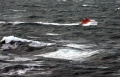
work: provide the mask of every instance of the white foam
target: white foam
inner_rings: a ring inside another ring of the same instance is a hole
[[[8,61],[17,61],[15,62],[20,61],[31,61],[33,59],[22,57],[14,57],[13,59],[5,60]]]
[[[82,5],[85,6],[89,6],[86,4]]]
[[[52,71],[47,71],[45,72],[39,72],[38,74],[46,75],[51,74],[52,74]]]
[[[93,47],[94,46],[90,45],[92,46],[88,45],[76,44],[68,44],[63,46],[71,47],[75,48],[82,49]]]
[[[6,73],[1,73],[4,75],[17,75],[15,74],[19,75],[23,75],[27,73],[26,72],[33,69],[32,67],[30,68],[23,69],[15,70],[14,69]]]
[[[28,45],[32,47],[36,47],[49,46],[56,44],[54,43],[46,43],[37,41],[33,41]]]
[[[47,53],[38,55],[34,55],[36,56],[40,56],[52,58],[66,59],[69,60],[83,60],[88,57],[89,57],[94,54],[98,53],[98,50],[94,51],[83,51],[72,49],[67,48],[65,49],[59,49],[58,51],[54,52]]]
[[[63,26],[70,26],[75,25],[79,25],[79,23],[72,23],[64,24],[58,23],[54,23],[42,22],[33,22],[36,23],[46,25],[50,25]]]
[[[30,68],[18,69],[14,69],[14,68],[9,71],[5,73],[2,73],[2,75],[26,75],[27,76],[39,74],[46,74],[44,75],[48,74],[51,74],[53,72],[49,71],[41,72],[45,69],[41,68],[33,68],[36,67],[44,66],[39,63],[40,64],[33,64],[29,63],[31,64],[22,64],[24,65],[29,67]],[[34,71],[31,70],[36,70],[36,72]],[[39,72],[38,73],[38,71],[39,71]]]
[[[7,22],[3,21],[0,21],[0,24],[5,24]]]
[[[116,8],[119,10],[120,8]]]
[[[46,33],[46,35],[48,35],[55,36],[60,34],[52,33]]]
[[[69,23],[63,24],[65,23],[61,24],[63,23],[55,23],[43,22],[26,22],[18,21],[8,22],[0,21],[0,23],[5,24],[5,23],[9,23],[15,25],[25,23],[34,23],[46,25],[50,25],[63,26],[68,26],[79,25],[79,23]]]
[[[10,57],[5,55],[2,55],[0,53],[0,60],[7,59],[11,58]]]
[[[27,71],[27,69],[23,70],[21,70],[15,71],[19,74],[17,75],[22,75],[26,73]]]
[[[26,22],[18,21],[8,22],[0,21],[0,23],[4,23],[2,24],[9,23],[14,25],[18,24],[27,23],[34,23],[46,25],[51,25],[62,26],[66,26],[79,25],[79,23],[71,23],[65,24],[59,23],[55,23],[43,22]]]
[[[16,37],[12,36],[4,36],[1,41],[4,41],[5,39],[5,43],[10,43],[12,41],[16,41],[27,42],[31,42],[33,40],[29,40]]]
[[[3,49],[14,49],[18,48],[18,44],[16,43],[12,45],[10,44],[3,44],[1,48],[1,49],[5,50]]]
[[[29,23],[27,22],[16,21],[14,22],[7,22],[12,24],[15,25],[25,23]]]
[[[19,45],[17,42],[17,41],[24,42],[28,42],[29,44],[29,46],[33,47],[37,47],[48,46],[56,44],[54,43],[47,43],[36,41],[24,39],[12,36],[6,36],[2,38],[4,39],[0,40],[2,41],[0,42],[5,41],[5,45],[4,43],[1,48],[4,49],[16,49]],[[11,41],[15,41],[17,43],[15,43],[11,45],[10,43]]]
[[[93,5],[83,4],[84,7],[88,6],[92,6]]]
[[[16,12],[18,12],[23,11],[23,12],[27,10],[21,10],[9,9],[10,10]]]

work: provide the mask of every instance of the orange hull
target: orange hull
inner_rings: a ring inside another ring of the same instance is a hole
[[[79,23],[82,24],[86,24],[91,21],[90,20],[90,19],[87,18],[83,20]]]

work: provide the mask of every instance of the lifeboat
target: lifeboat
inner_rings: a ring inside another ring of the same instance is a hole
[[[93,25],[97,25],[97,21],[89,19],[90,18],[86,18],[82,20],[79,24],[83,26],[88,26]]]

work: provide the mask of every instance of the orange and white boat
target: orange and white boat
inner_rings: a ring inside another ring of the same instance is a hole
[[[86,18],[82,20],[79,24],[83,26],[88,26],[93,25],[97,25],[98,22],[97,21]]]

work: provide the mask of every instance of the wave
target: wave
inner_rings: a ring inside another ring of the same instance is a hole
[[[19,77],[19,75],[32,76],[31,75],[31,74],[34,75],[48,75],[52,73],[51,71],[47,71],[43,72],[42,70],[44,69],[38,70],[36,71],[42,71],[40,72],[34,72],[34,73],[30,71],[36,70],[36,68],[30,67],[29,68],[21,69],[13,70],[15,69],[8,71],[10,72],[4,73],[1,74],[4,75],[16,75],[17,76],[18,75],[18,77]]]
[[[8,9],[15,12],[23,12],[21,11],[25,12],[27,10],[19,10],[15,9],[17,10],[13,9]]]
[[[51,58],[56,58],[70,60],[80,60],[81,61],[88,57],[89,57],[99,52],[97,51],[99,50],[95,51],[90,51],[92,52],[88,51],[84,51],[84,52],[79,50],[71,49],[59,49],[58,51],[54,52],[47,53],[38,55],[34,55],[37,56],[41,56]]]
[[[77,61],[75,60],[79,61],[78,60],[82,61],[91,56],[99,52],[99,50],[91,50],[86,48],[94,47],[92,46],[83,45],[73,44],[68,44],[64,46],[68,46],[67,48],[65,47],[64,49],[64,47],[57,50],[58,51],[43,54],[35,55],[33,56],[39,56],[51,58],[65,59],[68,60],[73,60]],[[69,47],[73,47],[77,49],[69,48]],[[80,50],[80,49],[84,49],[85,50]]]
[[[40,64],[32,63],[28,63],[20,65],[11,65],[4,67],[1,69],[0,70],[2,75],[24,75],[28,76],[32,74],[32,75],[36,74],[52,74],[50,72],[48,73],[48,71],[44,72],[43,73],[42,70],[44,70],[44,69],[40,67],[42,66],[46,66],[44,65],[40,62],[38,63]],[[32,72],[30,71],[33,71],[34,70],[40,71],[42,72],[38,72]],[[28,73],[30,72],[31,72],[32,73]]]
[[[86,45],[74,44],[66,44],[68,45],[63,45],[65,46],[75,48],[79,49],[83,49],[93,47],[93,45]]]
[[[19,60],[19,62],[32,61],[32,59],[24,57],[14,57],[13,59],[11,58],[5,61],[13,61],[18,62]]]
[[[54,45],[56,43],[46,43],[38,41],[36,41],[25,39],[20,38],[12,36],[4,36],[0,42],[2,44],[1,49],[5,50],[6,49],[14,49],[18,48],[21,44],[26,43],[28,43],[28,46],[33,47],[41,47]]]
[[[82,6],[84,7],[91,6],[93,5],[83,4]]]
[[[46,35],[55,36],[59,35],[61,34],[51,33],[46,33]]]

